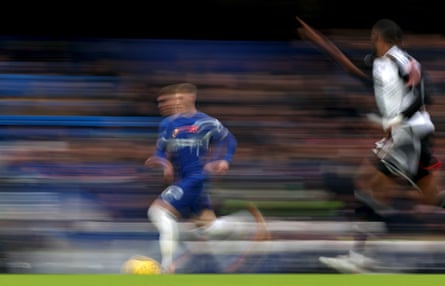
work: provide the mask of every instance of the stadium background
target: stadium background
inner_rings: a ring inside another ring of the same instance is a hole
[[[4,14],[0,21],[0,35],[33,35],[67,37],[87,36],[100,37],[181,38],[259,40],[279,39],[286,40],[294,38],[295,14],[319,28],[326,29],[339,28],[368,29],[378,18],[387,17],[392,18],[398,22],[408,31],[423,33],[443,33],[445,28],[440,6],[440,2],[428,0],[385,1],[381,0],[362,2],[355,1],[301,0],[216,0],[212,1],[198,0],[184,1],[166,0],[147,3],[137,1],[117,2],[113,4],[72,2],[61,5],[43,2],[29,3],[25,6],[14,2],[4,3]]]
[[[410,1],[386,3],[382,10],[382,1],[374,1],[368,6],[337,1],[239,1],[189,2],[166,1],[140,5],[46,7],[10,8],[0,28],[0,126],[2,152],[0,206],[2,251],[5,270],[18,273],[116,273],[123,261],[133,254],[145,254],[158,258],[156,233],[146,219],[146,209],[150,201],[163,187],[158,173],[147,171],[141,164],[152,151],[159,119],[154,98],[159,87],[169,82],[192,81],[200,87],[199,108],[223,120],[239,138],[240,148],[230,174],[211,186],[218,214],[241,210],[242,201],[255,201],[269,221],[274,240],[263,245],[263,252],[252,252],[239,272],[295,273],[300,272],[330,272],[316,259],[320,255],[334,255],[348,250],[353,231],[348,209],[343,207],[348,199],[348,177],[379,134],[369,130],[363,115],[375,108],[370,91],[322,53],[297,37],[295,15],[301,16],[310,24],[326,33],[357,63],[368,53],[369,26],[379,17],[390,17],[400,22],[407,32],[407,46],[426,65],[434,90],[434,104],[430,109],[437,123],[437,155],[443,159],[444,87],[443,53],[445,45],[439,11],[434,3]],[[384,258],[386,270],[405,272],[442,272],[444,259],[440,239],[443,229],[440,220],[430,220],[434,225],[423,226],[407,221],[397,248],[390,244],[376,245],[376,253]],[[184,266],[183,272],[218,272],[238,255],[225,253],[223,244],[210,252],[194,253],[202,262]],[[235,243],[229,246],[236,250],[244,245]]]

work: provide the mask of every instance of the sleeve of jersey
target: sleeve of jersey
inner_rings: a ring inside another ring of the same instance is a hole
[[[420,84],[416,79],[416,84],[406,87],[412,90],[414,99],[410,105],[405,108],[401,113],[405,118],[409,118],[422,107],[424,103],[423,96],[421,92]],[[421,80],[421,70],[420,66],[414,58],[410,64],[406,65],[404,71],[407,75],[406,81],[410,81],[410,77],[415,77]]]
[[[233,134],[229,131],[227,129],[227,134],[224,139],[226,142],[227,149],[226,152],[224,159],[229,162],[232,162],[233,157],[236,151],[237,145],[237,141]]]
[[[216,149],[218,150],[214,155],[214,159],[223,159],[231,163],[232,161],[237,148],[237,141],[235,137],[227,128],[224,128],[219,131],[219,138],[216,140],[215,145]],[[224,152],[218,152],[218,151],[222,151],[220,150],[224,150]]]
[[[422,107],[423,103],[422,97],[419,90],[418,89],[413,87],[414,88],[413,92],[415,97],[411,104],[401,112],[404,118],[411,118],[414,114],[416,112]]]
[[[399,75],[403,78],[405,82],[409,82],[411,76],[418,75],[420,79],[421,69],[420,64],[415,59],[408,55],[404,53],[394,55],[388,54],[389,58],[393,60],[398,66],[399,70]],[[407,86],[407,88],[412,89],[413,93],[414,99],[411,104],[404,109],[400,114],[405,118],[409,118],[422,107],[423,103],[422,95],[420,91],[419,84],[412,86]]]

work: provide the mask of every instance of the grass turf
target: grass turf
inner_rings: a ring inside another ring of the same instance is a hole
[[[405,286],[422,285],[441,285],[445,279],[445,275],[433,274],[186,274],[164,275],[131,275],[117,274],[113,275],[99,274],[84,275],[80,274],[5,274],[0,276],[0,285],[27,285],[43,285],[47,286],[54,285],[70,285],[95,286],[99,285],[116,286],[120,285],[131,286],[147,285],[160,286],[173,286],[177,285],[186,286],[210,285],[215,286],[246,286],[250,285],[261,286],[277,285],[284,286],[305,285],[317,285],[321,286],[326,285],[332,286],[341,285],[358,285],[362,286],[373,285],[389,285],[394,286],[401,285]]]

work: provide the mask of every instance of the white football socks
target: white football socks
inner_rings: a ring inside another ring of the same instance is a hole
[[[151,206],[148,211],[148,216],[153,223],[157,228],[159,232],[159,242],[160,250],[162,258],[161,262],[161,266],[164,271],[168,271],[172,266],[174,254],[178,246],[178,224],[176,220],[172,214],[167,210],[161,207],[157,206]]]
[[[245,229],[243,222],[240,221],[238,217],[233,216],[224,216],[216,219],[209,225],[205,227],[201,228],[202,233],[210,240],[222,240],[226,239],[231,236],[239,237],[248,232],[248,229]]]

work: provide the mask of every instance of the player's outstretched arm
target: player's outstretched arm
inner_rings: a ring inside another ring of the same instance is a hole
[[[369,80],[370,78],[367,74],[355,65],[336,45],[325,36],[319,32],[314,29],[297,16],[296,18],[301,25],[301,28],[297,29],[300,36],[304,39],[308,40],[313,43],[325,52],[335,60],[341,65],[350,73],[358,77],[363,80],[364,79]]]

